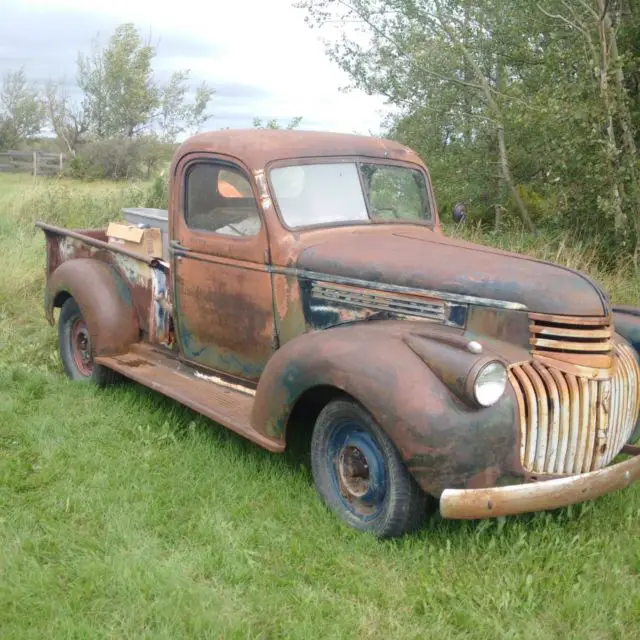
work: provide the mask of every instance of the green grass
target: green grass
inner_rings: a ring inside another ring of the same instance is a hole
[[[85,227],[103,223],[123,205],[142,202],[144,188],[97,183],[47,182],[0,174],[0,638],[275,638],[637,638],[640,627],[640,485],[579,507],[546,514],[475,523],[447,522],[435,515],[420,533],[386,543],[345,529],[317,500],[309,472],[296,455],[270,455],[175,403],[134,384],[102,391],[65,380],[56,350],[56,331],[45,323],[42,311],[44,238],[31,227],[38,214],[59,223]],[[551,238],[532,246],[526,236],[492,237],[492,242],[593,269],[596,261],[588,250]],[[619,301],[638,304],[640,297],[634,274],[624,271],[614,274],[598,273]],[[477,229],[464,233],[482,241]]]

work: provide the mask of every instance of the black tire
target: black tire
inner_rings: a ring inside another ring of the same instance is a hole
[[[73,380],[80,381],[92,382],[100,386],[105,386],[115,383],[120,379],[117,373],[101,365],[95,363],[94,354],[87,327],[79,307],[73,298],[68,298],[62,306],[59,318],[59,347],[61,359],[67,376]],[[82,349],[79,344],[86,335],[85,342]]]
[[[366,410],[354,401],[339,398],[327,404],[319,415],[314,427],[311,446],[312,471],[317,490],[327,506],[351,527],[384,538],[396,537],[419,528],[425,520],[428,497],[420,488],[407,470],[395,446]]]

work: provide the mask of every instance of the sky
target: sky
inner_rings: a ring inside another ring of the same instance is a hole
[[[293,0],[112,0],[99,3],[89,0],[0,0],[0,76],[23,66],[29,79],[42,83],[51,78],[75,85],[77,51],[90,51],[92,40],[97,34],[104,43],[118,23],[133,22],[157,46],[158,54],[153,64],[159,79],[166,79],[173,70],[190,68],[193,86],[206,79],[217,91],[209,110],[213,114],[204,129],[249,127],[254,117],[277,119],[284,124],[294,117],[302,116],[302,129],[378,134],[386,111],[383,100],[356,90],[345,93],[340,89],[348,84],[348,77],[327,56],[318,29],[310,29],[304,21],[305,12],[292,6]]]

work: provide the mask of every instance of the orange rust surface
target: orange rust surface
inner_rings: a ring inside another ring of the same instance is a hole
[[[60,294],[72,297],[76,300],[86,321],[91,337],[91,342],[97,354],[125,353],[139,337],[140,316],[136,309],[148,310],[148,298],[149,290],[132,282],[126,284],[125,276],[108,263],[86,257],[84,252],[79,249],[77,258],[62,262],[48,280],[45,294],[51,319],[56,295]],[[148,312],[143,322],[148,322]]]
[[[240,130],[236,129],[202,133],[187,140],[176,152],[175,158],[180,158],[188,154],[207,152],[239,159],[247,165],[251,171],[262,170],[272,161],[305,157],[332,157],[349,156],[368,157],[411,162],[422,165],[422,161],[414,151],[394,141],[376,137],[336,133],[301,131],[259,130]]]
[[[218,262],[214,259],[200,259],[185,256],[177,262],[175,269],[175,306],[178,310],[175,319],[184,357],[195,363],[242,378],[257,380],[273,351],[272,341],[275,330],[270,275],[262,266],[251,264]]]

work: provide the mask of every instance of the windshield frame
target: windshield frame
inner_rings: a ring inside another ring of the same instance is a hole
[[[360,226],[368,227],[375,225],[415,226],[432,229],[436,226],[437,212],[429,171],[422,165],[415,163],[377,156],[341,156],[304,157],[276,160],[267,164],[265,172],[272,202],[281,226],[288,231],[295,233],[307,230]],[[327,223],[325,222],[291,227],[285,222],[271,179],[271,169],[305,165],[328,164],[340,164],[338,163],[352,164],[356,165],[363,198],[369,220],[350,220]],[[426,203],[429,207],[430,217],[422,221],[412,220],[376,220],[372,218],[369,198],[364,185],[361,168],[361,164],[376,164],[401,167],[406,169],[420,172],[423,176],[426,190]]]

